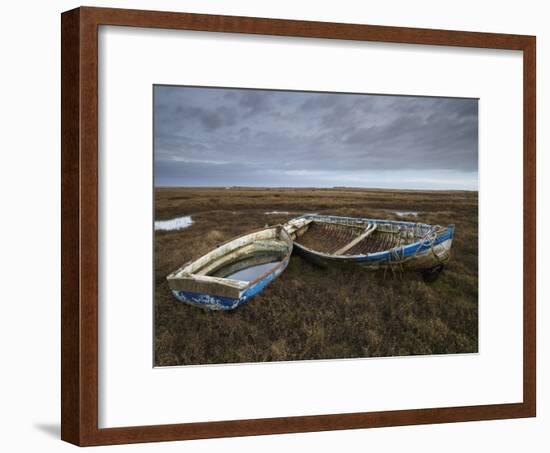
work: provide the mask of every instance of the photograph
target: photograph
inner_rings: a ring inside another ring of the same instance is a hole
[[[154,367],[316,360],[357,359],[478,353],[478,99],[397,94],[326,92],[250,88],[152,85],[154,188],[153,343]]]

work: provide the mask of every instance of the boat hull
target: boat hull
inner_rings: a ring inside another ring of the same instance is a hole
[[[206,293],[194,292],[182,290],[171,290],[174,297],[180,301],[193,306],[211,310],[222,311],[232,310],[246,303],[255,296],[261,293],[270,282],[276,278],[285,270],[288,265],[290,257],[286,257],[281,263],[277,270],[259,280],[245,290],[237,297],[231,297],[215,295]]]
[[[372,270],[385,269],[395,267],[406,270],[428,271],[437,267],[446,265],[449,259],[454,235],[454,226],[450,225],[438,233],[427,238],[373,253],[349,255],[337,255],[318,251],[307,247],[300,243],[300,239],[297,234],[298,228],[287,228],[294,240],[294,253],[302,256],[315,264],[323,266],[353,265]],[[297,224],[303,227],[303,222],[309,220],[325,220],[333,222],[342,221],[371,222],[383,224],[391,224],[397,228],[401,227],[414,228],[419,224],[409,222],[391,221],[385,221],[370,219],[356,219],[331,216],[307,215],[300,218],[291,220],[287,225]],[[428,224],[422,227],[430,227]]]
[[[452,244],[452,239],[448,239],[435,245],[433,253],[430,246],[417,253],[406,256],[401,260],[392,260],[387,256],[380,258],[365,256],[337,257],[326,255],[310,250],[295,242],[294,249],[295,253],[318,265],[326,266],[343,265],[353,265],[372,270],[377,270],[399,265],[404,269],[421,271],[428,270],[440,265],[444,265],[448,262],[448,258]]]
[[[266,286],[283,272],[288,265],[292,251],[293,243],[289,233],[281,226],[262,229],[234,239],[223,244],[199,258],[185,265],[167,277],[172,294],[177,299],[190,305],[212,310],[232,310],[244,304],[263,291]]]

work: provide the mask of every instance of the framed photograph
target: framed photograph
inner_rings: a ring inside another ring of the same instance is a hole
[[[62,14],[62,439],[81,446],[531,417],[536,415],[536,350],[535,37],[531,36],[83,7]]]

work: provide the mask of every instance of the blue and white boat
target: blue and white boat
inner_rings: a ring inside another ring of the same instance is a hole
[[[262,229],[239,237],[219,246],[205,255],[185,265],[168,276],[167,280],[173,294],[178,300],[207,309],[218,310],[231,310],[245,303],[258,294],[274,279],[284,271],[288,264],[293,248],[293,242],[287,231],[281,226]]]
[[[370,269],[392,268],[419,270],[428,278],[436,276],[449,261],[452,242],[454,235],[454,225],[442,226],[411,222],[360,218],[342,217],[326,215],[307,214],[287,222],[284,227],[293,239],[295,252],[316,263],[324,265],[345,264],[355,264]]]

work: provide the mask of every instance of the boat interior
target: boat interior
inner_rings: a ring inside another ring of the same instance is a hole
[[[311,218],[296,224],[296,228],[292,229],[292,233],[295,238],[295,243],[311,250],[330,255],[339,256],[349,256],[380,252],[394,247],[416,242],[422,239],[430,231],[428,225],[399,222],[370,222],[366,219],[326,218]]]
[[[261,275],[266,273],[287,257],[289,256],[292,250],[292,241],[288,234],[281,228],[272,228],[249,234],[224,244],[195,261],[188,264],[175,273],[174,277],[194,275],[250,281]]]

